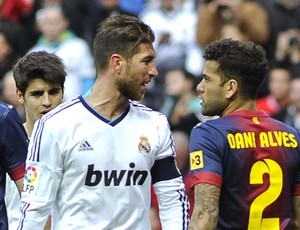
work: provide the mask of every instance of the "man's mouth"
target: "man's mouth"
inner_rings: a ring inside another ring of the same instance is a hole
[[[51,110],[45,110],[40,113],[43,114],[43,115],[49,112]]]

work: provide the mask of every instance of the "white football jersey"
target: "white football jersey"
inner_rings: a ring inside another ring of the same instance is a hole
[[[149,212],[151,196],[150,187],[152,181],[159,201],[160,215],[163,229],[187,229],[188,220],[189,203],[185,194],[182,178],[176,167],[174,145],[171,132],[166,117],[162,114],[152,110],[139,103],[130,101],[128,109],[115,120],[109,120],[99,114],[88,105],[81,96],[59,106],[42,117],[35,125],[29,147],[24,184],[21,201],[22,216],[20,220],[19,229],[43,229],[38,227],[45,223],[52,207],[57,207],[57,219],[54,224],[56,229],[151,229],[149,217]]]

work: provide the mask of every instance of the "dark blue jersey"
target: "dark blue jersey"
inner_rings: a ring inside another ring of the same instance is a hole
[[[6,179],[6,173],[8,173],[11,179],[15,181],[21,179],[24,175],[25,163],[27,151],[27,137],[26,132],[15,109],[0,102],[0,229],[3,230],[8,229],[7,217],[6,212],[5,204],[4,200]]]
[[[208,183],[221,188],[219,217],[217,229],[290,229],[293,212],[293,206],[292,199],[293,195],[300,196],[300,136],[297,130],[271,118],[261,111],[244,110],[235,112],[215,120],[209,120],[199,125],[192,130],[190,148],[190,162],[192,182],[192,187],[199,183]]]

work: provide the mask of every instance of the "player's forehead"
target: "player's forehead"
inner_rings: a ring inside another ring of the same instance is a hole
[[[55,88],[61,88],[60,84],[56,83],[49,82],[44,80],[40,78],[36,78],[36,79],[31,80],[29,83],[26,91],[39,90],[44,90],[48,89],[47,90]]]
[[[216,61],[211,60],[207,60],[205,63],[205,65],[203,71],[203,76],[204,76],[211,79],[220,79],[220,74],[219,70],[220,64]]]
[[[155,51],[152,43],[141,43],[138,48],[138,52],[132,57],[141,58],[150,57],[154,58],[156,57],[156,53]]]

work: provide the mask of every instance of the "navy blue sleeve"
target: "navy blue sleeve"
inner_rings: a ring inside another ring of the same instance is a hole
[[[26,132],[15,109],[11,107],[5,107],[1,104],[0,111],[0,154],[2,171],[4,169],[10,176],[13,180],[17,180],[23,177],[23,173],[20,167],[24,167],[26,159],[27,153],[27,149],[28,145]]]

